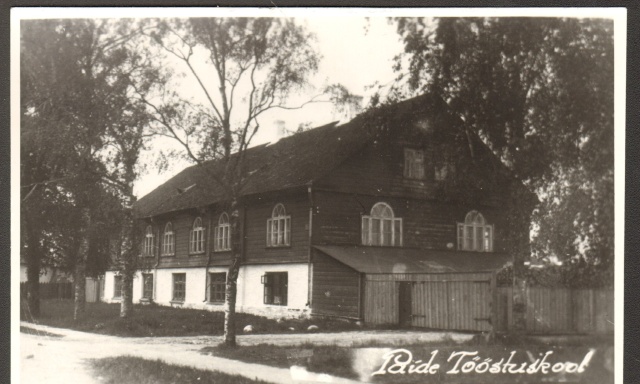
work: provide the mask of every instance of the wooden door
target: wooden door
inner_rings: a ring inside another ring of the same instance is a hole
[[[412,282],[400,282],[399,285],[399,324],[402,326],[412,326]]]

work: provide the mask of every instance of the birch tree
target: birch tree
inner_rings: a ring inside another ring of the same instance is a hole
[[[209,159],[216,159],[224,164],[221,172],[213,172],[207,168],[210,177],[222,187],[224,194],[221,205],[230,215],[232,261],[227,273],[225,305],[224,343],[235,346],[235,311],[238,273],[242,261],[240,251],[240,215],[242,189],[248,179],[243,167],[245,154],[261,125],[260,117],[273,109],[296,109],[313,102],[347,100],[350,96],[343,87],[333,86],[319,92],[317,96],[297,105],[289,104],[289,96],[308,86],[308,78],[318,69],[319,55],[311,44],[315,37],[291,19],[276,18],[194,18],[194,19],[159,22],[155,31],[149,34],[150,38],[169,58],[180,63],[187,73],[188,78],[195,80],[205,101],[199,104],[179,98],[176,92],[166,90],[154,99],[145,98],[158,134],[175,140],[182,148],[182,152],[190,161],[200,164]],[[203,56],[206,61],[206,68],[199,58]]]

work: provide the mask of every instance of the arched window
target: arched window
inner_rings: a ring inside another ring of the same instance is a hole
[[[380,202],[374,205],[369,216],[365,214],[362,218],[362,244],[376,246],[402,246],[402,218],[396,218],[391,208],[388,204]]]
[[[286,213],[284,206],[281,204],[277,204],[272,211],[272,217],[267,220],[267,247],[290,246],[290,224],[291,218]]]
[[[204,247],[205,242],[204,233],[204,228],[202,224],[202,219],[198,216],[194,221],[193,227],[191,231],[190,242],[190,253],[194,254],[199,253],[204,253],[205,248]]]
[[[175,238],[173,230],[172,223],[168,222],[165,226],[163,237],[162,255],[173,255],[175,252]]]
[[[153,230],[151,225],[150,225],[146,227],[144,240],[143,241],[143,256],[153,256],[153,251],[154,239]]]
[[[487,224],[483,216],[480,212],[473,210],[466,215],[464,223],[458,223],[458,250],[474,251],[489,252],[493,251],[493,225]]]
[[[229,218],[226,213],[222,213],[219,218],[218,224],[215,228],[215,238],[214,251],[225,251],[231,249],[230,234],[230,227]]]

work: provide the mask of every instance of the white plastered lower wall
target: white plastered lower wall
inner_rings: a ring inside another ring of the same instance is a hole
[[[304,263],[296,264],[249,265],[241,267],[238,278],[236,308],[238,312],[249,313],[273,318],[286,317],[307,317],[310,312],[308,304],[308,265]],[[144,271],[154,275],[154,302],[161,305],[170,305],[187,308],[194,308],[215,311],[224,311],[224,305],[207,302],[207,289],[206,269],[202,268],[183,268],[163,269]],[[267,272],[288,272],[288,301],[287,306],[264,304],[264,287],[260,278]],[[184,302],[179,304],[172,301],[173,291],[173,277],[174,273],[186,273],[186,289]],[[114,271],[108,271],[105,276],[104,302],[119,302],[120,298],[114,298]],[[133,285],[133,303],[139,303],[142,296],[142,280],[141,273],[137,272],[134,278]],[[210,267],[207,272],[211,273],[228,272],[226,267]]]

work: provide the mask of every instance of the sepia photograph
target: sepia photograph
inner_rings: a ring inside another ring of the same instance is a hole
[[[12,217],[12,382],[29,384],[316,383],[493,383],[622,383],[622,288],[623,270],[626,9],[620,8],[353,9],[351,8],[13,8],[11,14],[12,193],[14,197]]]

